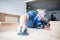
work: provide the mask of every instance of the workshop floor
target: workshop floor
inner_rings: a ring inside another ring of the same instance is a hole
[[[13,26],[9,25],[11,26],[6,25],[0,26],[0,40],[60,40],[60,21],[54,21],[52,22],[53,21],[50,22],[51,26],[50,28],[52,29],[49,31],[42,29],[30,28],[28,28],[28,31],[29,35],[25,36],[17,35],[18,32],[17,29],[18,26]]]

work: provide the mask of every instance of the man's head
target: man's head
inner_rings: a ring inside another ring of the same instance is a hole
[[[40,9],[42,10],[39,10],[37,16],[43,17],[47,16],[48,12],[48,11],[44,9]]]

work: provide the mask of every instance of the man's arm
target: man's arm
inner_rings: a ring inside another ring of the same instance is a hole
[[[26,13],[24,14],[20,17],[20,26],[21,28],[24,24],[24,28],[26,25],[26,20],[30,19],[29,18],[28,14]]]

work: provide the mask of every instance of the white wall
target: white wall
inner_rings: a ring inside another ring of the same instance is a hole
[[[0,0],[0,12],[13,14],[16,15],[21,15],[25,13],[26,11],[26,2],[25,4],[24,0]]]
[[[37,0],[24,0],[24,2],[32,2]]]

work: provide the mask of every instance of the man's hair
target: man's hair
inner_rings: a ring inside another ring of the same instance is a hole
[[[42,9],[38,11],[38,15],[46,16],[48,13],[48,11],[44,9]]]

